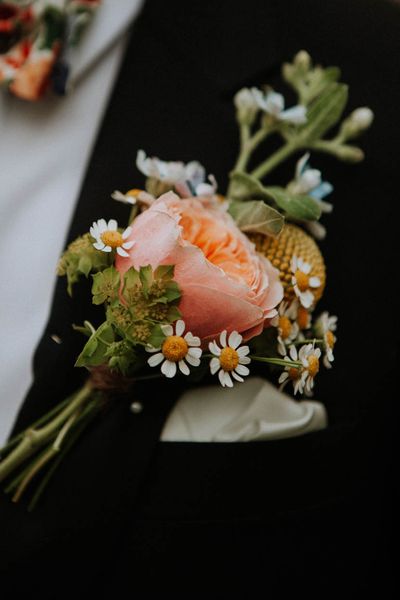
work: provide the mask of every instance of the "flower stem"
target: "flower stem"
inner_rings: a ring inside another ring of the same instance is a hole
[[[14,469],[20,465],[38,449],[51,439],[56,434],[58,430],[80,406],[84,404],[92,392],[93,389],[91,384],[87,382],[72,398],[65,408],[41,429],[35,429],[31,427],[26,430],[20,442],[14,450],[10,452],[0,464],[0,482],[4,480]]]
[[[35,492],[28,506],[29,513],[33,510],[48,484],[51,478],[64,458],[81,434],[85,429],[97,415],[100,407],[99,403],[93,402],[84,408],[81,414],[75,423],[58,455],[55,459],[42,479]]]
[[[299,361],[293,361],[276,358],[260,357],[252,355],[248,355],[250,356],[248,357],[257,362],[263,362],[274,365],[288,367],[288,366],[296,368],[301,368],[303,364]]]
[[[54,415],[58,414],[67,403],[71,400],[72,396],[70,396],[58,404],[52,409],[31,425],[31,428],[35,429],[39,426],[49,421]],[[12,438],[11,438],[7,444],[0,449],[0,455],[2,455],[10,450],[24,437],[25,431],[23,431]]]
[[[15,494],[12,499],[13,502],[18,502],[31,481],[46,464],[59,452],[64,439],[68,432],[75,422],[81,411],[81,407],[78,407],[76,411],[72,414],[63,426],[52,445],[31,468],[21,482]]]
[[[246,125],[242,125],[240,130],[241,144],[241,149],[236,163],[234,167],[233,171],[244,171],[251,156],[251,155],[260,143],[265,139],[275,130],[270,127],[261,127],[251,138],[249,127]]]
[[[288,142],[271,155],[267,160],[262,163],[251,172],[251,175],[259,179],[263,178],[266,175],[282,162],[285,160],[299,148],[298,144],[294,143],[292,139],[292,141]]]

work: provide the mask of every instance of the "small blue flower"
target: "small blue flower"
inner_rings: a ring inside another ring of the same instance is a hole
[[[308,162],[310,155],[311,154],[307,153],[299,159],[296,166],[295,179],[290,189],[296,193],[301,193],[306,194],[320,201],[332,192],[334,188],[330,182],[322,181],[321,173],[319,170],[311,168]],[[323,212],[330,212],[332,209],[332,204],[322,201],[321,206]]]

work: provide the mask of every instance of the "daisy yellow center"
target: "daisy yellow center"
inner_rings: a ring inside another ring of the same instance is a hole
[[[297,318],[297,322],[300,328],[301,329],[305,329],[308,327],[309,319],[309,313],[307,309],[301,306],[298,309]]]
[[[125,194],[127,195],[136,198],[142,190],[134,188],[130,190]]]
[[[116,231],[107,230],[100,235],[101,239],[106,246],[110,246],[112,248],[116,248],[122,246],[123,242],[122,234],[120,232]]]
[[[279,327],[281,334],[282,339],[286,339],[288,338],[290,334],[292,329],[292,325],[290,320],[289,318],[285,316],[281,316],[279,319]]]
[[[328,346],[329,346],[332,350],[335,344],[335,337],[332,331],[328,330],[325,335],[326,342]]]
[[[178,336],[169,336],[164,342],[162,346],[162,352],[166,359],[173,362],[177,362],[183,359],[186,355],[188,351],[188,344],[182,337]]]
[[[299,378],[300,374],[300,369],[298,369],[294,367],[291,367],[288,372],[290,379],[295,380],[296,380]]]
[[[313,353],[312,355],[308,357],[308,372],[311,377],[315,377],[319,370],[319,359]]]
[[[309,276],[302,271],[298,269],[295,274],[295,278],[298,286],[301,292],[302,292],[306,291],[309,287]]]
[[[225,371],[232,371],[238,366],[239,362],[239,356],[236,350],[230,347],[225,347],[227,348],[223,348],[219,357],[221,368]]]

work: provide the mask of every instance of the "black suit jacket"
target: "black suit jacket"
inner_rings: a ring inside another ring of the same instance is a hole
[[[317,396],[328,406],[329,426],[326,430],[287,440],[240,443],[159,442],[160,430],[180,391],[173,381],[138,387],[133,395],[120,394],[107,417],[97,422],[70,453],[33,514],[0,497],[1,597],[10,598],[23,592],[43,598],[101,596],[146,598],[154,591],[189,597],[223,595],[287,597],[290,591],[328,598],[332,592],[351,599],[375,587],[383,594],[390,572],[387,538],[391,527],[387,485],[391,451],[391,405],[396,347],[393,248],[395,233],[394,207],[397,199],[397,162],[399,87],[399,7],[383,0],[302,0],[251,0],[239,6],[227,1],[188,4],[180,0],[148,0],[132,29],[132,37],[97,142],[71,226],[67,242],[87,230],[92,221],[100,217],[127,219],[127,209],[108,199],[111,190],[139,187],[142,179],[133,165],[138,148],[166,159],[199,160],[216,176],[223,190],[238,147],[232,99],[239,87],[267,82],[280,89],[280,64],[305,47],[318,63],[342,66],[343,80],[350,84],[349,110],[367,103],[374,111],[377,119],[361,144],[366,151],[366,162],[351,168],[323,155],[312,160],[335,185],[333,214],[326,219],[329,235],[322,245],[328,268],[328,285],[321,306],[340,316],[335,370],[319,378]],[[83,341],[70,327],[90,316],[94,322],[101,316],[90,303],[89,284],[79,286],[72,300],[66,295],[65,280],[57,281],[50,318],[34,358],[35,381],[19,413],[13,432],[19,431],[84,381],[85,373],[72,367]],[[276,170],[277,181],[286,182],[293,174],[294,160]],[[128,408],[134,398],[144,403],[143,413],[134,416]],[[50,336],[55,333],[64,341],[56,346]]]

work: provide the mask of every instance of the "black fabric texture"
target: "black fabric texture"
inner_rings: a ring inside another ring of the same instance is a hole
[[[280,64],[306,48],[317,63],[342,67],[342,79],[350,85],[349,111],[360,105],[369,105],[375,113],[374,125],[361,142],[367,156],[363,163],[350,167],[324,155],[313,155],[312,162],[334,186],[334,212],[324,219],[329,234],[321,245],[328,269],[327,289],[319,307],[340,316],[334,369],[319,376],[315,396],[327,406],[329,425],[326,430],[275,442],[219,443],[159,442],[161,429],[182,388],[173,381],[143,384],[132,393],[118,396],[112,409],[89,429],[59,469],[34,513],[27,513],[25,504],[14,506],[5,495],[0,495],[0,596],[6,599],[29,593],[32,598],[130,597],[145,598],[157,592],[189,597],[287,597],[293,592],[315,597],[357,598],[368,589],[390,598],[391,463],[393,451],[393,404],[397,345],[395,244],[397,229],[395,214],[398,185],[400,6],[385,1],[249,0],[240,6],[226,0],[216,3],[148,0],[131,30],[131,39],[93,152],[66,242],[87,231],[94,219],[115,217],[122,224],[128,217],[128,208],[109,199],[112,190],[142,186],[144,177],[134,167],[138,148],[168,160],[199,160],[224,189],[237,152],[238,143],[232,95],[242,86],[269,83],[293,102],[294,98],[280,80]],[[70,324],[101,320],[101,310],[90,304],[90,282],[77,286],[72,299],[67,296],[65,280],[56,281],[50,317],[34,357],[34,383],[18,414],[13,431],[20,431],[85,381],[86,371],[72,367],[83,343],[81,337]],[[283,184],[292,177],[296,157],[276,170],[275,181]],[[134,399],[143,403],[143,411],[135,416],[128,408]],[[63,340],[58,346],[51,338],[53,333]]]

